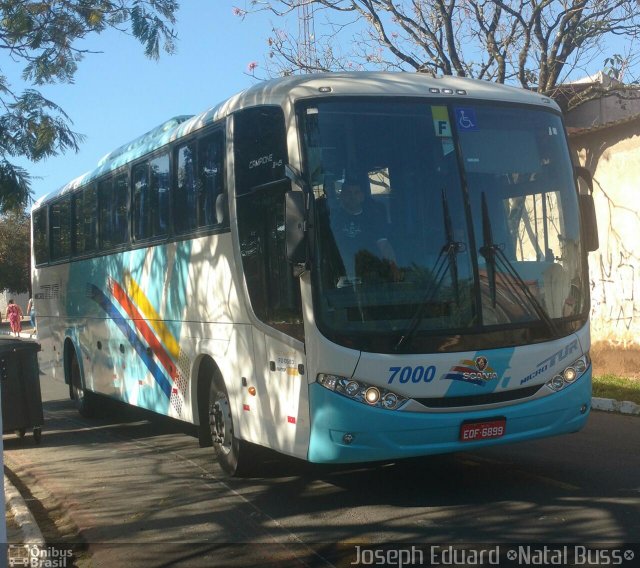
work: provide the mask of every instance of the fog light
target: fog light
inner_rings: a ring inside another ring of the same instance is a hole
[[[343,436],[343,442],[348,445],[352,443],[354,439],[354,435],[350,433],[345,433]]]
[[[354,396],[357,394],[360,387],[358,383],[355,381],[351,381],[346,385],[345,389],[346,393],[350,396]]]
[[[568,383],[572,383],[577,377],[577,373],[575,369],[572,367],[568,367],[564,370],[563,375],[564,381]]]
[[[382,403],[384,407],[388,409],[392,409],[396,407],[398,403],[398,396],[393,393],[387,393],[382,399]]]
[[[371,387],[367,389],[365,393],[365,397],[366,401],[370,404],[376,404],[380,398],[380,392],[377,388],[373,387]]]
[[[581,358],[574,363],[574,367],[577,374],[580,375],[584,373],[587,367],[585,361]]]
[[[585,414],[588,409],[588,405],[587,404],[583,404],[580,409],[581,414]]]
[[[552,388],[556,390],[558,390],[562,389],[564,382],[563,376],[557,375],[552,378],[551,383]]]

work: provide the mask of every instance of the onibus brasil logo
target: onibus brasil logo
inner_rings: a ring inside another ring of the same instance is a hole
[[[498,374],[489,364],[488,359],[484,356],[480,355],[473,360],[464,359],[457,365],[451,368],[449,372],[442,377],[442,380],[452,380],[466,382],[482,386],[490,381],[498,378]]]

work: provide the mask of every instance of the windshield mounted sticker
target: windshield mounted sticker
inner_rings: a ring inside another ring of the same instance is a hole
[[[455,108],[455,114],[456,120],[458,127],[461,131],[477,131],[479,130],[477,121],[476,116],[475,109],[471,108]]]
[[[445,156],[453,152],[454,148],[451,127],[448,110],[446,106],[434,105],[431,108],[435,136],[442,139],[442,149]]]
[[[486,385],[490,381],[498,378],[498,374],[489,364],[488,359],[484,356],[478,356],[473,360],[462,360],[459,365],[452,367],[448,373],[441,378],[441,380],[450,380],[466,382],[482,386]]]

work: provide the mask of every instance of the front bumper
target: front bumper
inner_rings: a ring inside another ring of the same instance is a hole
[[[330,391],[316,383],[310,385],[311,431],[308,460],[317,463],[349,463],[375,461],[470,450],[482,447],[529,440],[579,431],[587,421],[591,406],[591,367],[580,379],[558,392],[545,397],[491,409],[452,412],[424,413],[393,411],[370,407]],[[491,419],[496,417],[506,417],[506,432],[501,438],[467,442],[458,441],[462,421]],[[344,442],[345,434],[351,434],[351,443]]]

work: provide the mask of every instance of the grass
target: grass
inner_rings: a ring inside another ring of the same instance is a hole
[[[609,398],[621,401],[630,401],[640,405],[640,380],[623,377],[611,374],[593,376],[593,397]]]

